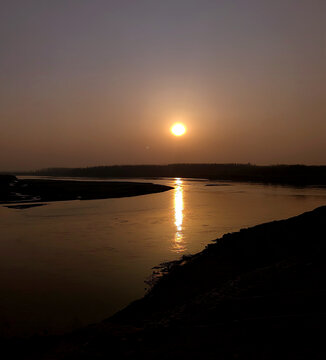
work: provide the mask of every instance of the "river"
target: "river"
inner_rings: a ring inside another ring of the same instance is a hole
[[[126,198],[98,200],[53,202],[46,205],[22,210],[0,207],[0,335],[13,335],[50,334],[68,331],[105,319],[134,300],[144,295],[146,286],[144,282],[151,274],[153,267],[165,261],[176,259],[183,255],[200,251],[210,242],[226,233],[269,221],[290,217],[326,204],[326,188],[300,188],[176,178],[178,179],[133,180],[151,182],[172,186],[173,190],[161,193]]]

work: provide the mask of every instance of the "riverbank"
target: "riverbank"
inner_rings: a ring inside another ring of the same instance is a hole
[[[313,211],[285,220],[267,223],[226,235],[209,245],[202,252],[162,266],[163,277],[153,279],[153,286],[145,297],[137,301],[107,320],[62,337],[40,337],[23,341],[13,340],[5,345],[11,353],[19,346],[19,358],[58,359],[104,359],[108,358],[131,359],[165,359],[169,358],[208,359],[315,359],[324,358],[326,354],[323,336],[325,330],[326,270],[325,258],[326,252],[326,207],[321,207]]]
[[[243,182],[284,185],[301,186],[326,186],[326,166],[290,165],[277,165],[261,166],[249,164],[202,164],[198,163],[194,164],[189,164],[148,165],[123,165],[80,168],[61,168],[43,169],[26,173],[25,175],[69,177],[89,177],[112,178],[158,178],[162,177],[177,178],[197,178],[213,180]]]
[[[0,204],[34,203],[75,200],[88,200],[125,197],[135,196],[161,192],[172,189],[172,187],[158,184],[147,183],[108,181],[85,181],[63,180],[35,179],[27,179],[19,180],[13,176],[2,176],[2,181],[0,180]],[[35,206],[31,204],[23,206],[13,205],[10,207],[23,209],[28,207]]]

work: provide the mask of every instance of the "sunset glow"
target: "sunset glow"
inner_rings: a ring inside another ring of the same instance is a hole
[[[175,136],[181,136],[185,134],[186,133],[186,129],[185,125],[184,125],[181,123],[175,123],[171,128],[171,133]]]

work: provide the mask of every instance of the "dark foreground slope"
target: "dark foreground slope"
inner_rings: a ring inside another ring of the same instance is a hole
[[[19,345],[21,350],[31,358],[60,359],[248,359],[326,359],[326,348],[324,340],[326,327],[326,278],[326,206],[287,220],[273,222],[242,230],[237,233],[227,234],[210,245],[203,252],[165,266],[167,273],[159,279],[148,294],[142,299],[133,303],[110,319],[61,338],[36,339]],[[11,342],[11,350],[19,343]]]
[[[171,187],[162,185],[149,183],[102,181],[79,181],[57,180],[29,179],[19,180],[13,176],[0,176],[0,203],[45,202],[49,201],[85,200],[111,198],[134,196],[160,192],[172,189]]]

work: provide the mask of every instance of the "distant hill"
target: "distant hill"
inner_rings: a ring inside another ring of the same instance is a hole
[[[127,165],[105,166],[78,168],[51,168],[28,172],[29,175],[83,177],[105,177],[109,178],[140,177],[172,177],[195,178],[203,178],[215,180],[244,181],[278,184],[307,185],[326,185],[326,166],[286,165],[282,165],[260,166],[248,164],[171,164],[167,165]]]

